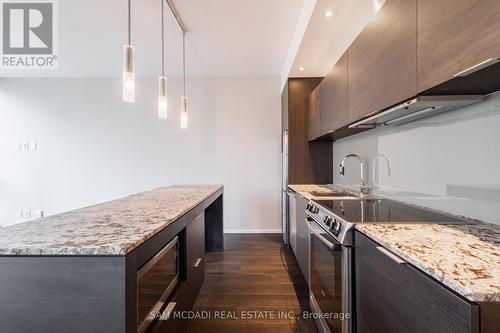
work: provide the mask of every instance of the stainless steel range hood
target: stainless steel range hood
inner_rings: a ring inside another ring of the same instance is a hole
[[[418,96],[384,111],[368,117],[349,126],[349,128],[370,128],[401,124],[427,117],[475,103],[481,102],[485,97],[481,95],[447,95],[445,96]]]

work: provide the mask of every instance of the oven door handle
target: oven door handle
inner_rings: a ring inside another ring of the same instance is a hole
[[[310,231],[327,247],[332,250],[334,250],[338,248],[339,247],[335,244],[326,239],[325,237],[321,235],[317,228],[318,227],[313,226],[314,220],[308,217],[306,217],[306,224],[307,224]]]

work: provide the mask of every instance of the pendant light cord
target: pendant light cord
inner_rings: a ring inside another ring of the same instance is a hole
[[[165,64],[164,57],[165,59],[164,46],[164,0],[160,0],[161,2],[161,12],[162,10],[161,17],[161,21],[162,19],[161,26],[161,30],[162,28],[161,35],[161,43],[162,41],[161,50],[161,57],[162,55],[161,64],[162,76],[165,76]]]
[[[131,0],[128,0],[128,45],[131,45]]]
[[[186,32],[184,31],[182,32],[183,54],[183,95],[186,96],[186,83],[185,58],[185,38]]]

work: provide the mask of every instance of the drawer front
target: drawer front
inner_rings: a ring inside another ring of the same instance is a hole
[[[200,289],[204,279],[205,265],[205,237],[204,214],[201,214],[193,220],[186,228],[186,280],[193,289],[197,296],[199,289]]]
[[[469,303],[426,275],[407,263],[398,263],[395,259],[390,257],[392,253],[385,253],[376,248],[381,246],[357,231],[355,237],[355,281],[357,318],[356,319],[358,332],[437,332],[441,333],[478,332],[478,306]]]

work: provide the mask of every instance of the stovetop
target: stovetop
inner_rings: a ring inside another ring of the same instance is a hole
[[[338,200],[312,200],[307,206],[307,214],[319,224],[326,233],[333,237],[341,244],[345,246],[352,246],[353,242],[353,232],[355,224],[366,223],[399,223],[436,224],[455,224],[472,223],[468,221],[443,214],[397,202],[389,199],[358,199]]]
[[[367,199],[363,200],[312,200],[334,214],[348,222],[353,223],[445,223],[449,224],[454,223],[463,223],[467,221],[461,219],[404,204],[388,199]]]

